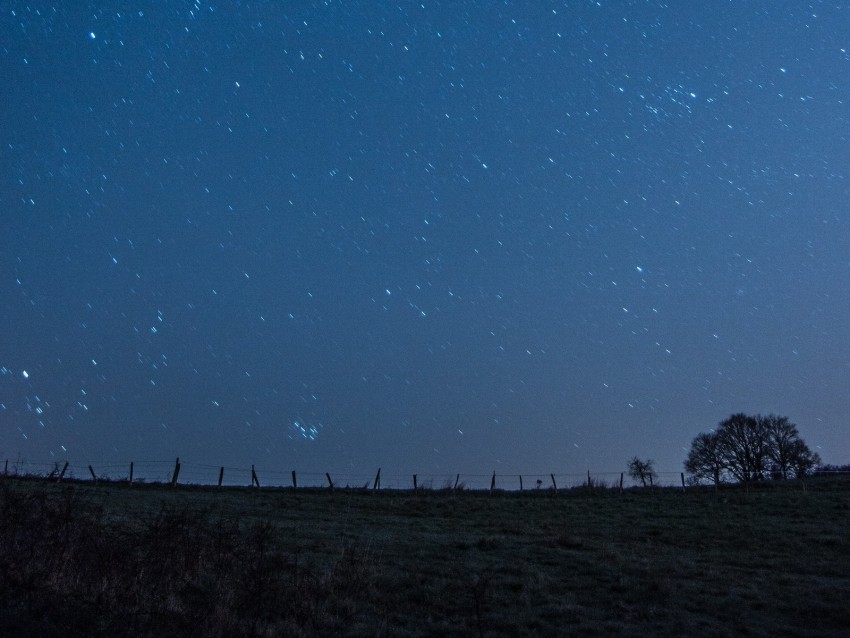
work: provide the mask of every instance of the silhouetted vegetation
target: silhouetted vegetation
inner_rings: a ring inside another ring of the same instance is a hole
[[[850,476],[850,464],[841,465],[821,464],[813,471],[813,476],[818,477],[827,477]]]
[[[650,459],[642,460],[636,456],[628,462],[628,472],[630,477],[636,481],[640,481],[643,487],[652,486],[657,479],[657,475],[654,469],[654,461]]]
[[[747,483],[768,479],[802,478],[810,474],[820,461],[819,455],[811,451],[800,436],[796,425],[790,422],[787,418],[773,415],[764,416],[760,415],[754,416],[738,413],[721,422],[715,431],[696,435],[684,464],[685,469],[698,480],[709,481],[716,485],[724,481]]]

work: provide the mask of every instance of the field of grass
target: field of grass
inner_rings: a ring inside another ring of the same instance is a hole
[[[0,636],[450,636],[850,635],[850,482],[835,480],[749,490],[616,490],[504,493],[430,491],[256,490],[49,482],[8,478],[0,480]]]

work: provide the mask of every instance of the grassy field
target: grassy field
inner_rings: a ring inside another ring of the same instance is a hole
[[[221,489],[107,484],[62,484],[7,478],[0,481],[0,635],[67,636],[435,636],[684,635],[717,636],[769,635],[834,636],[850,634],[850,482],[831,480],[749,490],[612,490],[505,493],[425,491],[421,492]]]

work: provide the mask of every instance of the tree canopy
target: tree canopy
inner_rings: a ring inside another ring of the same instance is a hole
[[[753,416],[737,413],[720,422],[715,430],[697,435],[692,442],[690,450],[684,464],[686,470],[700,481],[710,481],[716,485],[724,481],[733,481],[746,483],[768,479],[798,478],[807,475],[821,461],[817,453],[812,452],[800,436],[796,425],[790,422],[787,417],[772,415],[765,416],[759,415]]]

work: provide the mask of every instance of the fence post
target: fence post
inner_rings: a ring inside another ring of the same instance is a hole
[[[454,490],[456,491],[458,487],[459,481],[459,472],[456,476],[456,480],[454,484]]]
[[[132,485],[134,480],[134,463],[132,462],[130,463],[129,480],[129,484]]]
[[[251,486],[254,487],[260,488],[260,484],[259,482],[256,474],[254,465],[252,465],[251,468],[251,476],[252,482]]]
[[[521,473],[519,476],[520,490],[521,491],[523,491],[523,481]]]
[[[373,490],[381,489],[380,488],[380,478],[381,470],[379,467],[378,469],[373,486]]]
[[[177,457],[170,485],[173,489],[176,486],[179,474],[180,468],[180,464],[179,457]]]
[[[296,474],[295,470],[292,470],[292,486],[293,490],[297,489],[297,483]]]
[[[8,476],[8,459],[5,460],[4,472],[4,476]]]
[[[418,488],[417,483],[417,475],[415,474],[413,474],[413,487],[415,492]]]
[[[57,480],[57,483],[61,482],[67,469],[69,465],[70,464],[66,461],[61,471]]]
[[[224,472],[224,466],[221,466],[220,469],[218,481],[218,487],[220,488],[222,487]]]
[[[685,491],[685,483],[684,472],[680,473],[682,486],[683,492]]]
[[[496,485],[496,472],[494,471],[492,476],[490,490],[491,492],[495,489]]]
[[[588,469],[587,475],[587,479],[588,489],[591,489],[592,491],[592,481],[591,476],[589,471]]]
[[[554,491],[557,492],[557,487],[556,480],[554,476],[554,473],[551,473],[550,475],[552,482]]]
[[[89,465],[88,468],[93,479],[96,484],[97,482],[97,478],[95,473],[91,465]]]
[[[624,473],[621,472],[619,484],[619,490],[620,494],[622,494],[623,488]]]
[[[329,473],[326,473],[326,475],[329,485],[329,489],[332,490],[334,489],[334,485],[330,475]]]

